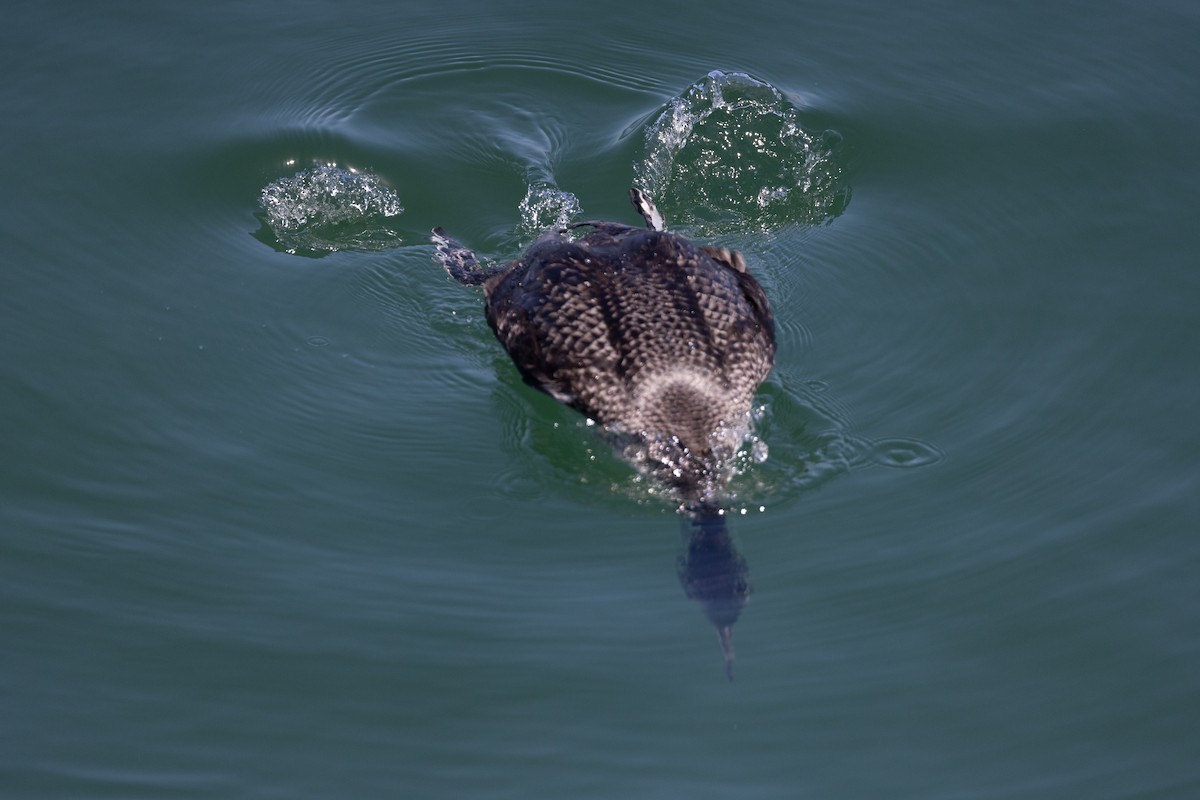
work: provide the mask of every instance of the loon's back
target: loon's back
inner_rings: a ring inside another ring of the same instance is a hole
[[[645,444],[633,461],[649,470],[676,493],[687,513],[688,543],[678,574],[688,596],[702,603],[716,629],[729,676],[732,680],[732,627],[750,594],[746,567],[729,534],[718,496],[729,475],[727,462],[740,443],[755,392],[772,367],[775,353],[774,324],[766,296],[737,252],[697,245],[663,230],[662,217],[649,199],[635,188],[629,196],[650,230],[607,222],[574,224],[593,229],[575,241],[558,231],[541,238],[523,257],[503,267],[482,268],[476,255],[435,227],[433,234],[438,259],[450,275],[463,284],[485,286],[487,321],[528,383],[605,425],[609,432]]]
[[[755,391],[772,367],[775,350],[773,319],[764,293],[737,253],[695,245],[675,234],[608,223],[590,223],[594,229],[574,242],[557,233],[543,239],[508,269],[485,283],[488,321],[526,381],[601,423],[635,435],[676,438],[697,459],[710,456],[712,434],[723,427],[740,424],[750,409]]]

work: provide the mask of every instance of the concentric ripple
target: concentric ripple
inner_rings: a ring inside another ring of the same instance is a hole
[[[751,229],[768,230],[790,223],[820,223],[841,214],[849,200],[849,188],[841,181],[842,169],[835,155],[841,138],[834,130],[812,135],[799,122],[797,109],[774,86],[745,74],[714,71],[670,101],[645,133],[645,157],[634,167],[638,182],[675,223],[705,234]]]
[[[259,232],[259,238],[288,253],[312,256],[320,256],[338,250],[373,251],[402,244],[400,236],[390,223],[404,211],[396,193],[374,175],[331,164],[316,164],[289,177],[274,181],[263,188],[260,199],[262,221],[266,230]]]

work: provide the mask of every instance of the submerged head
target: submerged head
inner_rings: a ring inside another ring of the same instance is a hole
[[[747,601],[751,592],[746,561],[733,545],[724,516],[717,509],[702,509],[689,516],[685,529],[688,539],[686,549],[679,562],[679,578],[688,597],[700,603],[707,617],[716,629],[725,664],[727,676],[732,680],[734,653],[732,642],[732,629]]]

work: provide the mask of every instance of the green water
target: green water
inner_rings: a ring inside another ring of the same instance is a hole
[[[0,297],[0,797],[1189,798],[1200,796],[1200,482],[1197,167],[1200,12],[1187,3],[714,3],[587,6],[453,2],[430,6],[352,1],[339,4],[12,3],[0,32],[3,262]],[[636,220],[624,197],[633,182],[652,186],[678,231],[741,250],[771,298],[780,333],[776,370],[761,391],[756,432],[770,455],[746,459],[729,512],[756,591],[736,629],[737,681],[726,682],[713,631],[676,581],[680,520],[578,416],[524,386],[483,322],[480,295],[449,281],[433,261],[427,231],[440,224],[490,259],[508,259],[558,218]],[[346,196],[288,197],[290,211],[346,214],[328,225],[280,229],[262,194],[320,163],[370,183],[364,214],[347,213]],[[715,113],[663,156],[663,121],[690,98],[712,104],[711,71],[748,75],[761,104]]]

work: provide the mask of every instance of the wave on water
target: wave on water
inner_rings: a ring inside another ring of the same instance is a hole
[[[402,238],[392,223],[404,210],[395,191],[385,185],[380,178],[372,174],[334,164],[317,163],[290,176],[273,181],[262,189],[260,199],[262,228],[256,233],[256,237],[279,250],[293,254],[318,257],[340,250],[375,251],[402,244]]]
[[[745,514],[749,506],[759,509],[803,495],[852,470],[873,466],[907,469],[929,465],[942,460],[941,451],[932,444],[909,438],[870,439],[856,432],[846,409],[828,395],[827,386],[821,381],[796,382],[777,377],[763,386],[760,396],[761,403],[752,410],[752,427],[733,463],[733,480],[730,485],[731,508]],[[771,442],[769,460],[765,441]],[[742,498],[754,498],[748,505]]]
[[[812,134],[801,125],[797,108],[774,86],[743,73],[714,71],[669,102],[659,116],[646,128],[644,156],[634,167],[637,181],[673,223],[705,235],[737,231],[774,229],[786,224],[825,222],[841,214],[849,201],[850,189],[842,180],[842,168],[835,155],[842,138],[833,130]]]
[[[944,455],[935,445],[912,438],[869,438],[857,432],[847,409],[829,395],[828,386],[820,381],[798,382],[778,376],[764,384],[746,420],[717,432],[724,446],[713,477],[724,513],[741,516],[783,506],[853,471],[873,467],[913,469],[938,463]],[[583,483],[609,486],[613,493],[635,504],[678,508],[678,500],[656,474],[655,441],[631,440],[615,428],[604,428],[603,444],[596,440],[596,427],[591,420],[574,420],[577,436],[562,437],[558,420],[552,424],[559,435],[540,442],[534,418],[522,412],[510,422],[521,430],[511,438],[522,443],[523,456],[528,457],[527,444],[532,441],[540,456],[554,462],[556,475],[573,477]],[[547,470],[529,466],[526,475],[551,474]]]
[[[772,231],[786,226],[826,223],[842,213],[851,198],[839,152],[841,138],[835,131],[810,132],[801,125],[798,109],[774,86],[743,73],[713,71],[669,101],[644,130],[645,153],[632,164],[637,185],[652,196],[671,224],[697,236]],[[766,400],[737,431],[730,431],[720,475],[731,511],[742,514],[818,486],[853,469],[871,464],[909,469],[938,461],[941,454],[930,445],[908,439],[870,440],[855,434],[846,414],[815,384],[786,388],[770,381],[763,389]],[[259,239],[279,250],[316,258],[338,250],[373,251],[404,245],[396,219],[405,211],[396,193],[376,175],[331,163],[318,163],[272,182],[262,189]],[[511,258],[547,231],[562,229],[581,218],[582,209],[577,195],[557,187],[549,174],[530,178],[518,207],[519,221],[500,244],[501,258]],[[644,468],[636,471],[622,493],[653,503],[671,499]],[[648,460],[639,453],[621,452],[637,468]],[[480,253],[483,263],[492,263],[487,253]]]

